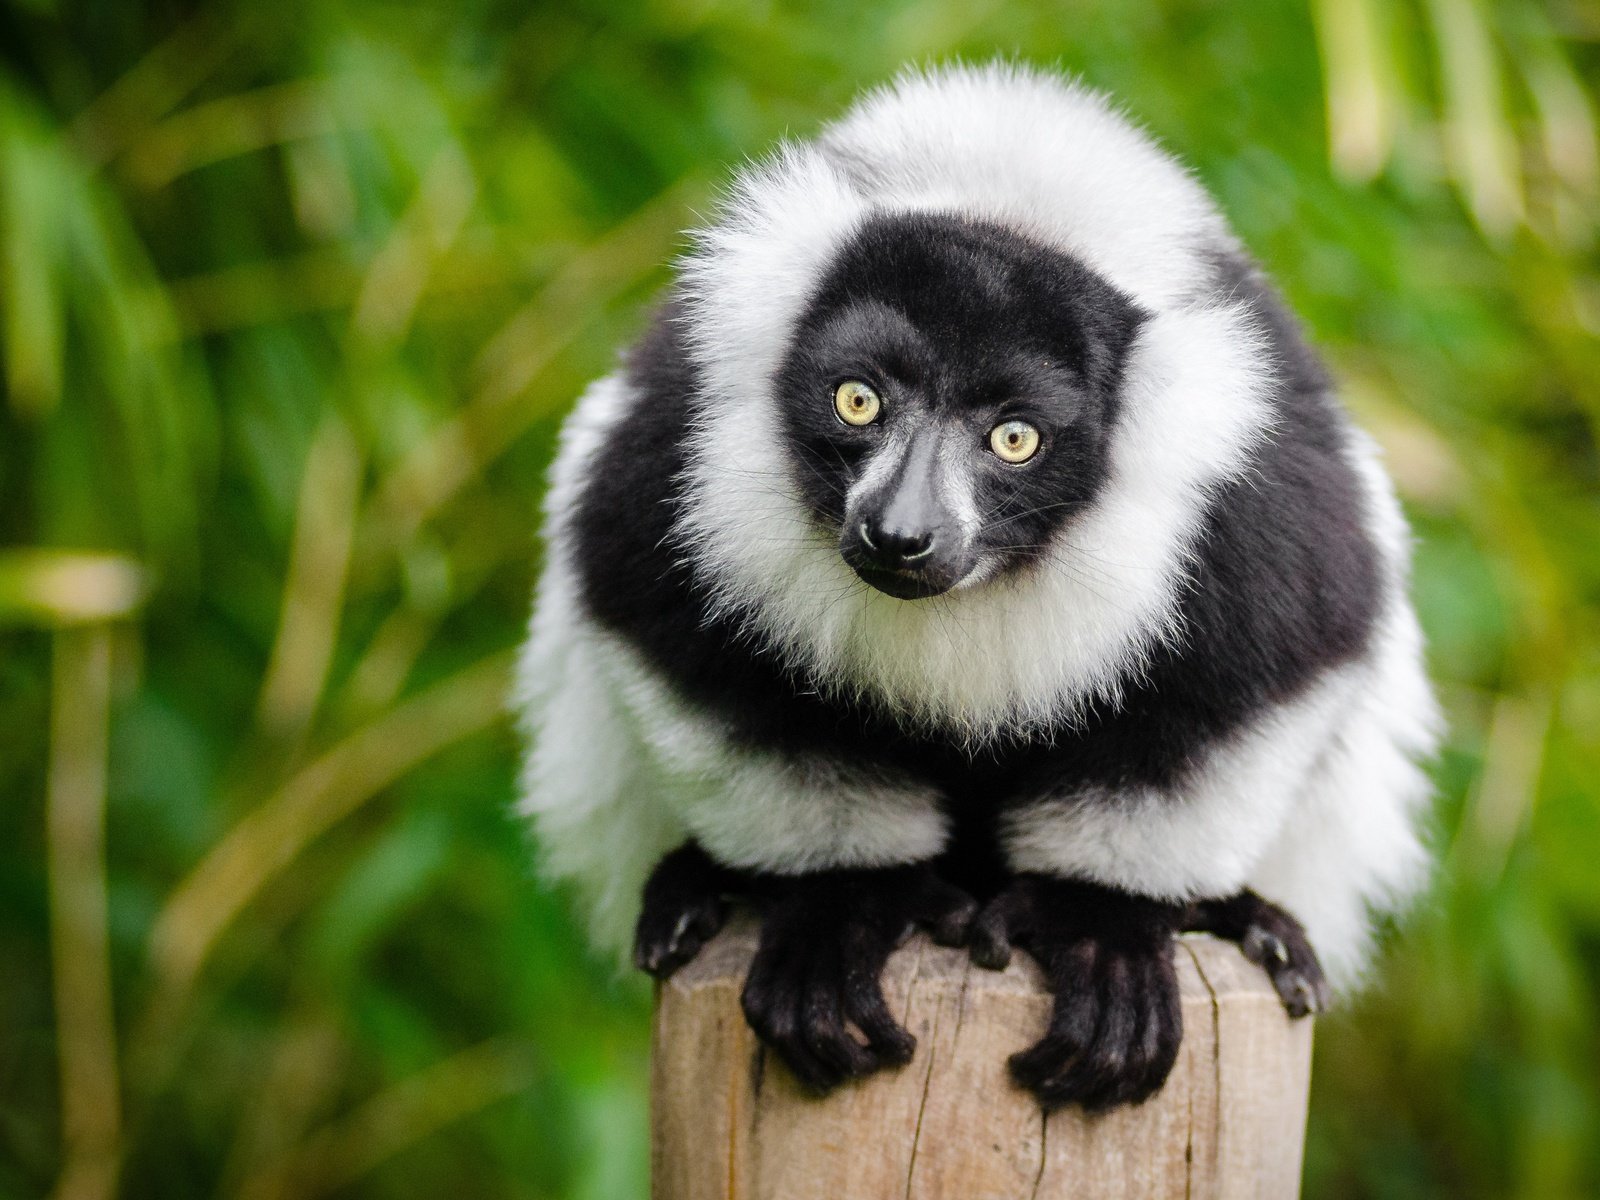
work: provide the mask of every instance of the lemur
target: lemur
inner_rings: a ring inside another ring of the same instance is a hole
[[[518,691],[530,744],[522,793],[550,876],[576,882],[601,945],[633,945],[637,965],[662,978],[693,957],[740,898],[760,912],[759,946],[742,995],[750,1025],[814,1089],[908,1061],[914,1041],[888,1011],[878,980],[889,952],[916,925],[996,968],[1019,946],[1036,959],[1055,1000],[1045,1035],[1009,1060],[1013,1076],[1045,1105],[1106,1108],[1147,1098],[1167,1077],[1182,1037],[1172,937],[1199,928],[1236,940],[1268,971],[1291,1014],[1317,1010],[1364,965],[1372,916],[1401,906],[1427,871],[1418,831],[1439,724],[1408,589],[1409,533],[1373,442],[1352,426],[1290,313],[1192,175],[1095,90],[1052,74],[1003,63],[911,73],[864,97],[836,124],[741,171],[717,217],[697,233],[651,325],[616,372],[591,386],[565,424],[547,495],[544,566]]]

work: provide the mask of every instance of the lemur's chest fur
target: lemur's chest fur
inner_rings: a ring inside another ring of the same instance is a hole
[[[1156,647],[1139,672],[1122,681],[1117,698],[1089,699],[1067,722],[970,747],[932,727],[909,726],[880,704],[787,668],[758,632],[712,604],[711,595],[674,539],[674,521],[687,498],[682,478],[696,373],[670,304],[628,360],[631,405],[599,451],[573,522],[584,602],[594,618],[630,643],[691,707],[719,717],[739,743],[914,777],[947,797],[957,831],[983,826],[1012,799],[1142,786],[1173,790],[1209,748],[1227,740],[1269,707],[1292,699],[1326,669],[1360,654],[1369,636],[1379,593],[1375,553],[1363,531],[1357,484],[1338,453],[1338,418],[1324,396],[1325,380],[1269,293],[1236,262],[1226,267],[1233,290],[1253,295],[1261,327],[1276,351],[1282,429],[1257,450],[1253,471],[1216,490],[1193,548],[1191,569],[1179,602],[1180,640]],[[735,447],[727,469],[740,469]]]

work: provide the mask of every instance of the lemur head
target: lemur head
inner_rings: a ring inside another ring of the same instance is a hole
[[[1105,478],[1122,366],[1143,314],[1130,300],[1077,259],[997,225],[955,216],[922,213],[876,216],[865,222],[838,252],[806,305],[777,374],[776,390],[793,476],[814,518],[838,536],[841,555],[864,582],[900,600],[927,598],[1019,568],[1043,553],[1053,533],[1096,495]]]
[[[912,74],[865,98],[811,143],[791,144],[737,174],[715,220],[696,232],[681,266],[676,320],[695,372],[685,397],[690,421],[672,536],[709,608],[820,689],[867,698],[902,720],[981,743],[1026,729],[1058,727],[1093,696],[1113,696],[1160,645],[1181,635],[1178,604],[1213,487],[1240,474],[1274,423],[1274,372],[1251,304],[1217,289],[1217,257],[1237,244],[1196,179],[1091,89],[1040,72],[999,64]]]

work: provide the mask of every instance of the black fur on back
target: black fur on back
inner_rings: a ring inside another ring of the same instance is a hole
[[[1158,649],[1141,677],[1126,680],[1119,705],[1094,704],[1078,723],[967,751],[929,731],[901,728],[891,715],[785,670],[773,649],[727,618],[711,617],[707,591],[672,542],[696,371],[686,351],[681,305],[670,299],[627,361],[628,380],[641,395],[596,458],[572,527],[585,604],[595,619],[633,644],[675,687],[688,706],[714,713],[746,744],[911,774],[940,788],[953,821],[950,857],[955,878],[985,891],[999,871],[994,819],[1007,802],[1080,785],[1171,785],[1211,746],[1247,728],[1268,706],[1292,699],[1326,669],[1359,656],[1368,644],[1380,596],[1379,569],[1355,475],[1343,451],[1348,433],[1324,373],[1282,304],[1252,264],[1235,254],[1218,252],[1213,292],[1247,300],[1270,344],[1277,379],[1275,431],[1254,452],[1251,468],[1213,493],[1193,553],[1191,577],[1180,602],[1184,634],[1179,645]],[[955,312],[931,337],[954,356],[984,354]],[[925,299],[908,294],[902,311],[916,316]],[[986,227],[974,237],[1002,240],[1010,235]],[[831,279],[848,289],[850,272],[841,268]]]

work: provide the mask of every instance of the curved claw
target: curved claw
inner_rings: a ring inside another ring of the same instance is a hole
[[[722,897],[730,881],[731,872],[712,861],[696,844],[691,841],[663,858],[647,882],[635,931],[633,960],[636,967],[663,981],[694,958],[726,922],[727,908]]]
[[[1246,958],[1264,968],[1290,1017],[1298,1018],[1329,1009],[1334,995],[1304,928],[1290,913],[1248,889],[1227,899],[1204,902],[1196,906],[1188,927],[1237,942]]]
[[[703,947],[722,927],[726,920],[726,909],[719,896],[684,897],[676,908],[657,907],[642,912],[636,930],[633,959],[635,966],[659,980],[665,980],[693,959]]]

